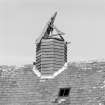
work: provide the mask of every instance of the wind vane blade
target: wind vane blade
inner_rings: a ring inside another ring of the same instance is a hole
[[[42,37],[47,36],[49,36],[50,32],[53,30],[53,26],[57,13],[56,11],[54,14],[47,23],[44,28],[41,35],[39,37],[36,41],[36,43],[39,43],[41,41]]]

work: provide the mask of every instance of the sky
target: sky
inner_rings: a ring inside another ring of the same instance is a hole
[[[54,13],[56,10],[58,13],[55,22],[55,24],[59,30],[60,30],[67,34],[64,36],[66,41],[71,41],[71,44],[68,45],[68,60],[69,62],[74,61],[89,60],[96,59],[105,59],[105,0],[0,0],[0,65],[3,64],[14,65],[31,64],[35,59],[35,41],[41,33],[45,25],[49,19]]]

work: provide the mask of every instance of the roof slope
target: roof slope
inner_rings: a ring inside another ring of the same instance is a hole
[[[32,67],[23,67],[16,69],[12,72],[7,75],[2,76],[1,74],[0,79],[0,101],[0,105],[28,105],[26,104],[33,105],[42,105],[53,105],[53,100],[57,97],[59,89],[59,88],[64,87],[71,87],[70,97],[71,101],[71,105],[75,103],[76,103],[79,105],[82,103],[83,104],[89,103],[89,105],[93,104],[100,102],[102,103],[105,102],[105,62],[104,64],[100,63],[96,64],[96,62],[93,67],[93,64],[87,64],[87,70],[82,64],[82,66],[75,64],[68,64],[68,68],[59,75],[57,76],[53,79],[48,79],[44,81],[37,77],[32,70]],[[92,100],[89,102],[87,101]]]

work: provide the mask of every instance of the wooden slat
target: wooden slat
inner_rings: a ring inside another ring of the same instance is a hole
[[[51,49],[51,50],[55,49],[56,51],[56,49],[61,50],[65,50],[65,48],[63,47],[56,46],[54,47],[43,47],[42,46],[41,51],[43,50],[45,50],[49,49],[47,50]]]
[[[52,47],[56,46],[65,47],[65,45],[63,44],[59,44],[61,43],[57,44],[59,43],[50,43],[46,44],[42,44],[41,47],[41,48],[44,47]]]
[[[65,58],[49,58],[45,57],[47,58],[42,58],[41,60],[37,60],[37,61],[46,62],[50,62],[53,61],[51,62],[60,61],[64,61]]]
[[[52,63],[56,61],[53,59],[41,59],[41,63],[49,63],[47,62]]]
[[[49,66],[50,64],[57,65],[62,65],[66,62],[64,61],[62,62],[52,62],[48,63],[50,62],[43,63],[45,62],[41,62],[41,67],[42,65]]]
[[[53,50],[49,49],[51,50],[42,50],[42,54],[45,53],[51,54],[49,53],[53,54],[54,52],[56,55],[56,53],[60,54],[58,53],[64,54],[64,51],[63,50],[59,51],[61,50]]]
[[[53,57],[51,56],[58,57],[60,56],[61,58],[63,54],[63,56],[67,53],[61,53],[57,54],[53,52],[54,53],[50,52],[52,53],[42,53],[41,57],[48,56],[50,56]]]

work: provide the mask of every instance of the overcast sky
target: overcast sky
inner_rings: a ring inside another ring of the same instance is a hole
[[[65,38],[69,41],[71,41],[71,43],[68,47],[68,60],[70,61],[72,60],[79,61],[77,60],[105,59],[105,0],[6,0],[0,0],[0,64],[22,64],[31,63],[34,61],[35,57],[35,43],[34,45],[35,40],[41,33],[46,23],[56,10],[58,14],[55,21],[55,25],[61,30],[66,33]]]

